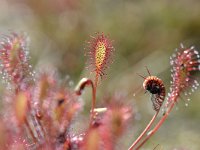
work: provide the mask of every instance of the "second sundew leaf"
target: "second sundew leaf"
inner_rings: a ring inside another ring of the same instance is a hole
[[[1,67],[1,71],[3,74],[5,79],[9,80],[7,81],[11,81],[16,85],[22,84],[21,83],[22,80],[26,80],[29,81],[29,78],[33,78],[30,76],[33,75],[30,68],[32,68],[31,67],[29,63],[29,59],[28,52],[29,54],[28,45],[28,39],[26,35],[13,32],[9,33],[11,34],[5,35],[0,35],[0,55]]]
[[[88,43],[88,53],[87,53],[89,61],[89,68],[91,68],[92,72],[95,72],[96,74],[96,76],[103,76],[105,74],[105,70],[108,68],[111,61],[111,57],[113,53],[114,49],[112,45],[112,41],[106,36],[105,37],[104,33],[96,33],[95,37],[91,36],[91,40]]]
[[[197,81],[193,75],[196,72],[200,71],[200,57],[199,53],[193,46],[189,48],[185,48],[182,44],[180,48],[176,50],[177,52],[173,54],[171,58],[172,72],[172,81],[170,97],[172,97],[182,94],[180,93],[184,93],[186,96],[191,94],[191,92],[186,92],[188,91],[192,91],[193,93],[195,89],[196,90],[199,85],[198,81]],[[171,101],[170,100],[174,98],[168,98],[168,105]]]

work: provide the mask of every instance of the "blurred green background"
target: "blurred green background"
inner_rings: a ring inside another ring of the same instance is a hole
[[[148,67],[152,74],[162,78],[168,90],[170,79],[170,69],[169,58],[177,47],[182,43],[187,47],[193,45],[200,50],[200,1],[196,0],[168,1],[162,1],[156,0],[152,1],[144,0],[38,0],[0,0],[0,34],[8,30],[19,31],[24,31],[29,35],[31,40],[30,45],[31,62],[35,68],[42,66],[54,66],[63,78],[69,76],[74,85],[70,82],[72,89],[82,77],[90,77],[90,72],[84,69],[86,60],[84,56],[85,52],[85,42],[96,32],[103,32],[113,40],[115,49],[114,62],[108,70],[107,75],[98,88],[98,100],[97,105],[101,106],[101,100],[106,94],[110,95],[117,91],[123,92],[128,94],[127,103],[134,105],[135,115],[135,119],[125,135],[116,148],[120,150],[127,149],[144,127],[153,114],[149,94],[145,94],[141,88],[143,81],[136,73],[147,75],[144,65]],[[200,103],[199,99],[200,95],[199,89],[192,96],[188,107],[185,106],[184,100],[180,100],[176,107],[164,125],[158,132],[143,148],[152,150],[156,145],[160,145],[159,149],[179,149],[196,150],[200,149],[200,145],[199,141],[200,137],[200,113],[199,109]],[[84,97],[90,98],[90,90],[86,90]],[[86,111],[90,105],[90,100],[86,100]]]

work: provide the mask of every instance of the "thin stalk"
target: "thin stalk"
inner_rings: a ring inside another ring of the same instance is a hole
[[[146,127],[140,135],[134,142],[130,147],[128,150],[133,150],[133,149],[141,140],[144,136],[145,134],[146,136],[146,133],[150,128],[155,120],[159,112],[159,109],[154,115]]]
[[[176,96],[173,100],[173,101],[169,107],[169,108],[165,114],[157,124],[146,137],[143,141],[136,149],[137,150],[142,147],[151,136],[155,134],[162,125],[169,115],[175,104],[175,99],[177,99],[177,98]]]
[[[45,133],[41,130],[42,127],[40,125],[37,118],[34,114],[31,114],[31,120],[34,126],[34,128],[37,134],[38,140],[38,141],[42,139]]]
[[[91,113],[90,122],[90,126],[92,125],[92,121],[94,116],[94,112],[96,97],[96,89],[98,81],[98,77],[96,74],[95,83],[95,87],[94,85],[92,81],[93,80],[91,80],[87,78],[82,78],[80,82],[78,84],[75,89],[75,91],[77,95],[81,95],[83,90],[84,89],[86,85],[90,85],[92,88],[92,100]]]
[[[41,129],[43,133],[45,139],[46,137],[46,133],[41,122],[41,120],[38,120],[38,123],[41,128]]]
[[[92,106],[92,112],[94,112],[94,110],[96,103],[96,91],[98,82],[99,74],[97,71],[95,78],[95,81],[93,89],[93,93]]]
[[[29,131],[32,138],[35,144],[37,141],[36,137],[35,137],[33,132],[28,122],[27,118],[25,118],[25,123],[28,129],[28,131]]]
[[[43,125],[41,121],[42,117],[42,116],[39,111],[34,112],[35,115],[34,116],[38,122],[39,125],[41,129],[45,139],[46,137],[46,133]]]
[[[95,84],[93,84],[93,83],[90,79],[91,82],[90,83],[92,87],[92,102],[91,115],[90,122],[90,126],[92,126],[92,121],[94,117],[95,114],[94,111],[96,103],[96,92],[98,80],[98,75],[96,75],[95,80]]]

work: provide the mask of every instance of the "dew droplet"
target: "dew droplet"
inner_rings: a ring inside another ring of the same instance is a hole
[[[147,135],[150,135],[152,131],[152,130],[148,132]]]

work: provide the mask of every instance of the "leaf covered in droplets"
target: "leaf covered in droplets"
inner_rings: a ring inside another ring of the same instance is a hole
[[[171,97],[180,95],[180,93],[185,93],[183,94],[187,95],[192,93],[190,91],[194,92],[194,90],[196,90],[199,85],[199,84],[194,75],[196,73],[194,72],[200,71],[200,56],[198,51],[193,46],[189,48],[185,48],[181,43],[181,47],[178,49],[176,49],[176,51],[172,56],[170,61],[172,68],[172,74],[171,93],[168,95]],[[168,99],[168,104],[170,101],[170,99]]]
[[[30,76],[31,74],[29,62],[29,58],[28,53],[29,55],[28,42],[28,37],[24,34],[17,33],[13,32],[9,33],[11,34],[5,35],[0,35],[0,55],[1,71],[5,79],[9,80],[7,81],[13,81],[11,82],[15,84],[19,84],[23,81],[21,80],[29,80],[26,78],[31,78]]]
[[[91,68],[92,72],[96,72],[97,75],[103,76],[105,74],[105,70],[109,67],[109,63],[112,62],[111,57],[113,53],[114,49],[112,45],[112,41],[106,36],[102,33],[98,33],[94,36],[95,37],[91,36],[91,40],[88,43],[88,45],[87,50],[88,48],[87,55],[89,60],[88,61],[89,65],[88,68]]]

